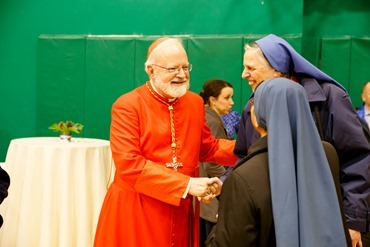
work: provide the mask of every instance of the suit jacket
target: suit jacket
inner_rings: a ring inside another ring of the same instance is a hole
[[[364,128],[366,128],[368,131],[369,125],[369,124],[366,119],[365,116],[365,105],[363,104],[360,108],[356,110],[356,112],[363,124]]]

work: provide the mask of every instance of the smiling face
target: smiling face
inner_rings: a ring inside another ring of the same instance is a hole
[[[281,73],[272,68],[268,62],[265,58],[261,50],[257,47],[253,47],[247,46],[244,56],[243,63],[244,69],[242,73],[242,78],[248,80],[253,92],[259,84],[265,80],[275,77],[281,76]]]
[[[233,88],[229,87],[223,87],[218,97],[217,98],[212,96],[210,98],[210,105],[213,110],[214,110],[221,116],[229,113],[231,109],[234,104],[232,97],[233,97]]]
[[[189,66],[188,58],[186,53],[183,47],[179,41],[175,39],[168,39],[156,47],[153,51],[152,57],[148,61],[146,66],[146,70],[154,86],[159,93],[163,96],[167,98],[177,98],[182,96],[188,91],[190,84],[190,77],[189,70],[183,69]],[[173,67],[175,69],[173,72]]]

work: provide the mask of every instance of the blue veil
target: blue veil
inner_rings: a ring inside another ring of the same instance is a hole
[[[289,73],[297,76],[304,75],[315,78],[319,83],[324,81],[332,83],[336,85],[346,91],[346,90],[342,85],[326,74],[317,68],[299,54],[288,42],[281,38],[272,34],[266,36],[256,41],[255,41],[261,49],[267,59],[273,68],[280,72]]]
[[[274,78],[261,83],[257,88],[254,95],[254,104],[256,117],[259,125],[268,131],[268,155],[273,214],[277,245],[279,247],[293,246],[310,247],[336,246],[341,247],[346,246],[346,239],[340,209],[333,179],[325,153],[311,113],[306,93],[301,85],[285,78]]]

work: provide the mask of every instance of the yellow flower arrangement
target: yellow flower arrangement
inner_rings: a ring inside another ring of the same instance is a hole
[[[83,125],[79,123],[75,123],[71,121],[65,121],[67,122],[60,121],[59,123],[55,123],[50,126],[49,129],[55,132],[60,132],[60,134],[65,135],[71,135],[72,131],[73,132],[78,134],[81,133],[84,126]]]

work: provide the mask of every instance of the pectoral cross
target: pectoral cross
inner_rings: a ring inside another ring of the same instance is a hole
[[[174,155],[172,163],[166,163],[166,167],[169,168],[173,168],[176,172],[178,167],[183,167],[183,164],[181,162],[177,162],[177,159]]]

